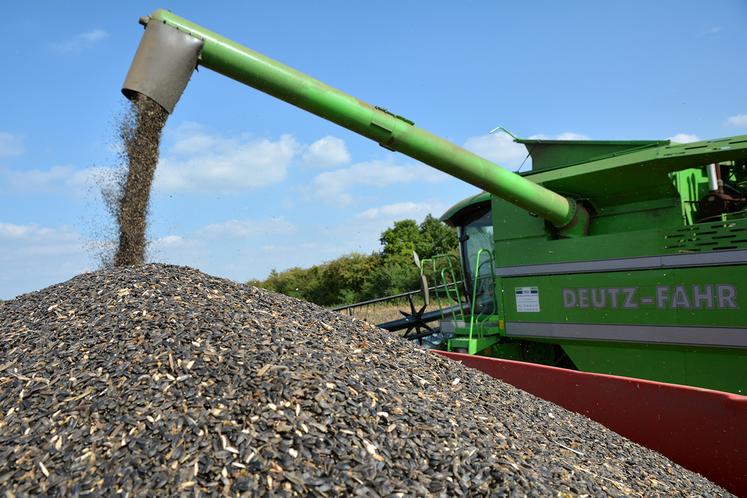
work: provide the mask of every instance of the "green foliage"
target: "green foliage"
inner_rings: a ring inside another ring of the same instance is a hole
[[[412,251],[416,250],[422,258],[455,251],[458,245],[456,231],[428,214],[422,223],[408,219],[395,222],[393,226],[385,230],[380,237],[382,249],[369,255],[354,253],[305,269],[296,267],[280,272],[273,270],[265,281],[251,280],[249,284],[326,306],[356,302],[383,296],[410,291],[418,288],[418,271],[413,262]]]
[[[448,253],[457,248],[458,242],[454,230],[429,214],[419,226],[414,220],[408,219],[395,222],[393,227],[386,230],[381,234],[380,241],[383,247],[381,254],[390,261],[412,260],[412,251],[416,251],[420,256],[426,258],[438,254]]]
[[[414,220],[407,219],[395,222],[393,227],[386,230],[381,234],[380,241],[383,247],[382,252],[384,258],[390,259],[411,258],[412,251],[416,250],[417,244],[420,237],[420,231],[418,225]]]
[[[450,253],[458,248],[458,241],[455,230],[429,214],[420,225],[419,229],[421,236],[421,244],[417,249],[419,254],[428,257],[439,254]]]
[[[388,261],[374,269],[368,276],[366,285],[360,299],[356,299],[353,302],[406,292],[418,288],[418,277],[419,273],[413,261],[411,259],[409,263],[402,261]]]

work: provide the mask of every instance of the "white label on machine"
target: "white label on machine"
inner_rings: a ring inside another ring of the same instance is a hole
[[[539,297],[538,287],[517,287],[515,290],[516,304],[517,312],[540,312]]]

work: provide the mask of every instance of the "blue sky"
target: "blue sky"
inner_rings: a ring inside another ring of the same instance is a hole
[[[697,140],[747,133],[746,64],[747,4],[744,0],[682,1],[655,2],[539,1],[221,2],[17,2],[5,6],[0,28],[6,41],[0,91],[0,300],[35,290],[98,267],[97,251],[111,243],[112,226],[99,195],[98,179],[117,164],[117,121],[127,107],[119,89],[143,31],[136,19],[162,6],[369,102],[407,117],[426,128],[514,170],[524,160],[524,150],[503,136],[486,134],[500,124],[518,135],[557,138]],[[151,260],[194,266],[209,273],[238,280],[265,277],[271,269],[311,265],[353,251],[369,252],[378,248],[378,235],[395,220],[438,214],[476,189],[222,76],[203,69],[195,74],[166,126],[151,208]]]

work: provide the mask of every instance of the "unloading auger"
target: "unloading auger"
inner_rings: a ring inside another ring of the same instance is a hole
[[[141,18],[145,31],[123,86],[123,93],[130,99],[136,92],[149,97],[171,114],[197,65],[210,69],[328,120],[377,142],[383,147],[400,152],[506,200],[547,220],[564,236],[584,235],[588,226],[589,214],[582,204],[571,198],[565,197],[532,182],[417,126],[411,121],[381,107],[373,106],[270,58],[165,10],[157,10],[150,16]]]

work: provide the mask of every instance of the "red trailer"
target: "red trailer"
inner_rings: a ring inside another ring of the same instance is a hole
[[[435,351],[437,353],[476,369],[530,393],[588,417],[635,442],[659,452],[684,467],[699,473],[737,495],[747,497],[747,396],[699,388],[618,376],[582,372],[536,364],[465,354]]]

